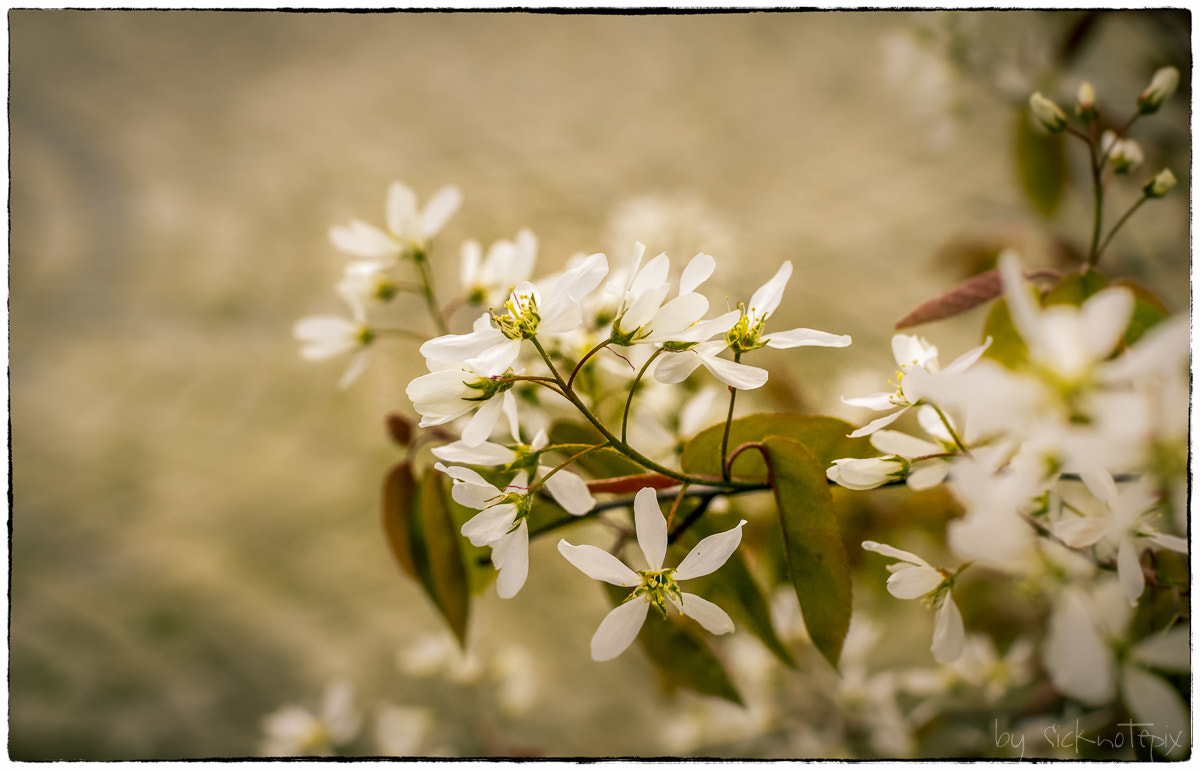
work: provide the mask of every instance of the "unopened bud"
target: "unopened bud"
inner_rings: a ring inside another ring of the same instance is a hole
[[[395,443],[402,447],[406,446],[411,442],[413,431],[412,422],[404,415],[398,412],[389,412],[386,417],[386,424],[387,430],[390,436]]]
[[[1098,113],[1095,106],[1095,94],[1093,86],[1088,82],[1084,81],[1079,88],[1077,98],[1076,114],[1086,123],[1091,123],[1098,119]]]
[[[1149,85],[1138,98],[1139,114],[1150,114],[1158,110],[1162,103],[1174,93],[1178,85],[1179,79],[1179,71],[1174,67],[1169,66],[1160,69],[1154,73]]]
[[[1176,179],[1170,169],[1164,169],[1143,185],[1143,194],[1148,198],[1160,198],[1165,196],[1176,184]]]
[[[1040,92],[1035,92],[1030,98],[1030,105],[1033,117],[1036,122],[1051,133],[1058,133],[1067,127],[1067,116],[1057,104],[1041,95]]]
[[[1105,156],[1106,162],[1112,169],[1115,174],[1128,174],[1143,162],[1144,156],[1137,142],[1131,139],[1117,139],[1113,132],[1109,131],[1102,136],[1101,143],[1101,148]]]

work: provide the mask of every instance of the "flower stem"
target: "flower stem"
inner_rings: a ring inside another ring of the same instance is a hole
[[[731,470],[727,462],[728,450],[728,445],[735,404],[737,389],[730,385],[729,388],[730,396],[728,409],[722,437],[720,456],[720,466],[722,470],[722,476],[725,481],[731,480]],[[736,363],[740,361],[741,352],[737,350],[734,354],[734,362]]]
[[[570,390],[576,377],[580,372],[585,362],[592,356],[605,348],[611,341],[606,339],[595,346],[584,355],[576,365],[567,381],[566,386]]]
[[[448,327],[445,318],[439,309],[434,289],[432,272],[423,249],[415,249],[412,256],[420,277],[423,292],[430,315],[434,322],[440,335],[448,334]]]
[[[1107,247],[1117,232],[1134,213],[1137,209],[1149,199],[1144,193],[1141,198],[1131,206],[1113,227],[1098,248],[1096,256],[1097,260]]]
[[[666,467],[646,457],[624,441],[615,436],[588,408],[574,391],[568,387],[549,355],[536,337],[530,337],[530,341],[550,370],[562,391],[562,395],[570,401],[580,412],[608,441],[610,445],[648,470],[654,471],[662,475],[682,482],[715,486],[731,489],[746,489],[750,487],[758,488],[759,485],[710,478],[686,474]]]
[[[938,406],[930,404],[935,411],[957,447],[962,453],[970,455],[969,451],[954,429],[946,416]]]
[[[538,491],[546,482],[551,477],[556,473],[574,462],[578,459],[593,451],[609,446],[608,441],[597,444],[588,446],[555,466],[533,484],[529,488],[528,492],[531,493]]]
[[[627,440],[627,429],[629,416],[634,395],[642,377],[652,363],[656,360],[658,356],[664,352],[664,348],[658,348],[649,358],[636,375],[630,387],[622,418],[621,438],[623,442]]]

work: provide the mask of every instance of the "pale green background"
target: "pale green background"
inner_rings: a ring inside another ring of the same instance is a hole
[[[344,261],[326,241],[327,227],[355,216],[379,223],[386,184],[403,179],[425,197],[447,182],[461,186],[466,203],[439,240],[437,279],[452,286],[461,239],[510,237],[523,225],[539,233],[546,269],[578,251],[609,250],[606,217],[628,196],[681,191],[700,197],[733,230],[735,246],[719,262],[711,293],[743,299],[787,258],[796,264],[780,322],[854,334],[847,351],[807,350],[777,362],[820,410],[837,409],[835,382],[853,372],[890,375],[890,323],[957,278],[932,264],[935,251],[955,234],[1037,226],[1013,181],[1010,107],[961,85],[951,95],[962,117],[948,143],[930,142],[935,125],[903,87],[884,78],[883,40],[913,21],[899,12],[666,16],[12,11],[10,24],[12,545],[9,751],[14,758],[148,758],[251,755],[256,751],[260,718],[286,701],[314,703],[330,678],[346,676],[364,697],[420,703],[419,693],[397,691],[393,651],[439,622],[418,590],[402,578],[383,546],[376,517],[380,477],[397,456],[381,429],[386,410],[406,410],[403,385],[422,370],[408,347],[397,343],[350,392],[334,391],[341,366],[302,363],[289,328],[302,315],[340,310],[330,288]],[[603,611],[601,595],[539,543],[529,587],[508,603],[488,593],[478,602],[472,641],[520,640],[537,652],[546,703],[521,739],[559,755],[660,753],[648,715],[661,707],[650,666],[636,651],[604,666],[588,660],[587,641]],[[1179,148],[1180,194],[1149,207],[1108,256],[1113,273],[1138,275],[1178,311],[1188,303],[1186,94],[1143,137],[1149,156],[1156,137]],[[1050,86],[1065,101],[1084,72],[1124,111],[1155,67],[1190,54],[1178,18],[1112,18],[1097,33],[1071,76]],[[983,39],[999,51],[1064,27],[1068,16],[1018,12],[975,17]],[[952,357],[974,342],[980,316],[961,326],[941,323],[924,331]],[[1076,239],[1086,233],[1085,200],[1069,196],[1058,229]]]

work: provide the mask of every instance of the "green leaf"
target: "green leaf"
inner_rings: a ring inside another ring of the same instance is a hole
[[[1097,270],[1089,268],[1086,273],[1072,273],[1064,277],[1046,293],[1042,300],[1042,306],[1061,305],[1070,305],[1078,308],[1089,298],[1108,286],[1108,279]]]
[[[982,355],[989,358],[1010,369],[1018,369],[1028,358],[1028,347],[1015,328],[1005,299],[1001,298],[994,304],[984,322],[982,334],[983,339],[991,338],[992,342]]]
[[[702,595],[722,607],[739,626],[743,626],[752,633],[785,665],[795,668],[796,662],[791,652],[779,637],[772,623],[769,602],[754,577],[740,548],[734,552],[716,574],[688,581],[689,590]],[[719,529],[710,516],[706,515],[697,519],[686,534],[686,542],[690,547],[704,537],[717,533]]]
[[[807,630],[818,650],[836,668],[851,616],[851,584],[849,563],[839,532],[835,507],[828,487],[823,465],[803,444],[788,438],[770,436],[762,442],[773,469],[773,484],[783,535],[789,573],[800,604]]]
[[[1035,128],[1032,123],[1029,105],[1025,103],[1017,113],[1014,129],[1017,172],[1022,191],[1038,213],[1046,218],[1052,217],[1060,205],[1066,185],[1068,176],[1064,134],[1049,134]]]
[[[460,542],[461,538],[449,502],[444,483],[445,476],[431,467],[423,478],[413,511],[414,525],[412,529],[414,559],[422,585],[451,628],[460,643],[465,645],[466,630],[469,612],[469,583]]]
[[[749,443],[759,443],[769,436],[785,437],[805,445],[823,467],[828,467],[836,459],[852,457],[858,459],[876,454],[866,438],[851,439],[847,437],[856,427],[834,417],[785,414],[764,414],[739,418],[731,423],[728,449],[730,456],[740,446]],[[682,469],[689,474],[721,477],[720,450],[725,423],[719,423],[697,434],[684,448],[680,461]],[[766,481],[767,475],[766,466],[758,452],[748,451],[738,456],[732,467],[732,475],[737,478]]]
[[[1135,297],[1135,303],[1134,312],[1123,341],[1127,346],[1135,344],[1150,328],[1169,318],[1171,314],[1159,299],[1151,292],[1143,286],[1124,279],[1118,279],[1111,284],[1115,286],[1123,286],[1132,291]]]
[[[683,687],[702,694],[718,697],[745,706],[744,702],[723,664],[702,641],[675,616],[664,619],[653,609],[649,612],[637,640],[656,667],[668,688]],[[620,604],[628,594],[630,589],[605,584],[608,596],[613,606]]]
[[[590,452],[577,460],[575,464],[584,470],[591,477],[600,479],[632,475],[642,473],[645,469],[616,450],[607,447],[602,449]],[[548,434],[552,445],[567,444],[595,445],[603,442],[604,438],[592,426],[569,422],[556,422],[551,427]]]

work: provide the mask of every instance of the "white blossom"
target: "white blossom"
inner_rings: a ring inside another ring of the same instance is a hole
[[[333,227],[330,231],[330,240],[337,249],[352,256],[379,261],[389,262],[408,254],[425,250],[432,239],[461,204],[461,192],[454,186],[444,187],[433,196],[423,209],[419,209],[415,193],[403,183],[395,182],[388,189],[386,208],[386,230],[355,219],[349,225]]]
[[[964,631],[962,617],[950,593],[954,577],[947,572],[935,568],[915,554],[873,541],[863,541],[862,548],[899,560],[887,567],[892,573],[887,582],[887,591],[897,598],[904,599],[924,598],[935,610],[935,625],[931,649],[938,663],[948,663],[957,659],[962,653],[964,641]]]
[[[331,684],[325,691],[319,712],[314,713],[299,705],[287,704],[263,719],[264,738],[260,748],[260,755],[268,757],[325,756],[332,754],[337,747],[350,742],[357,735],[361,722],[361,715],[355,705],[353,690],[348,683],[341,681]]]
[[[634,504],[636,535],[649,569],[635,572],[610,553],[589,545],[573,545],[564,540],[559,541],[558,548],[565,558],[589,577],[634,590],[624,602],[609,612],[592,638],[591,653],[595,661],[611,660],[625,650],[637,636],[652,604],[665,614],[668,603],[713,634],[724,634],[734,630],[733,622],[723,610],[701,597],[680,590],[675,582],[709,574],[723,565],[740,543],[743,521],[728,531],[703,538],[675,568],[663,568],[668,538],[666,523],[652,488],[644,488],[635,495]]]
[[[498,571],[497,592],[503,598],[512,598],[524,586],[528,573],[528,527],[527,516],[531,502],[527,490],[527,475],[525,471],[518,472],[502,491],[484,479],[476,471],[460,466],[447,466],[437,462],[434,467],[454,479],[452,497],[458,504],[481,511],[462,526],[461,532],[476,547],[488,546],[492,547],[492,563]]]

